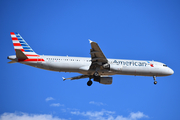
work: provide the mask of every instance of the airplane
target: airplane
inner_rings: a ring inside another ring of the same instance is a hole
[[[91,58],[85,57],[78,57],[60,56],[40,55],[34,52],[34,51],[21,36],[19,33],[14,32],[10,32],[15,51],[16,55],[13,55],[6,57],[12,61],[8,62],[9,63],[19,63],[27,65],[34,67],[52,71],[63,72],[71,72],[80,73],[81,75],[69,78],[64,78],[63,76],[63,80],[74,80],[78,79],[89,78],[89,79],[86,85],[91,86],[93,82],[92,81],[91,79],[102,84],[108,85],[112,84],[112,79],[113,81],[112,75],[124,75],[145,76],[149,76],[153,77],[155,86],[157,84],[156,77],[173,75],[174,71],[165,64],[160,62],[155,61],[143,60],[136,60],[114,59],[107,59],[106,57],[97,43],[89,39],[91,46],[90,52]]]

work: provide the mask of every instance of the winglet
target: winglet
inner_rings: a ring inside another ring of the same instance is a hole
[[[63,80],[64,81],[67,79],[63,77],[62,76]]]
[[[89,39],[88,39],[91,44],[93,41]]]

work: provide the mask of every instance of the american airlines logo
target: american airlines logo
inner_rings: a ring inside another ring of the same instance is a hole
[[[126,66],[144,66],[151,65],[149,66],[154,67],[153,64],[149,64],[149,61],[148,63],[144,62],[140,62],[128,61],[120,61],[114,60],[113,63],[114,63]]]

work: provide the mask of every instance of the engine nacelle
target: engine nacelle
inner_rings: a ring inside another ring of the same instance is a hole
[[[103,65],[103,68],[110,70],[110,64],[107,63]]]
[[[99,83],[108,85],[112,84],[112,77],[96,77],[95,76],[94,81],[99,82]]]

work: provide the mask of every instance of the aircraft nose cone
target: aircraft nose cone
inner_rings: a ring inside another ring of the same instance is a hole
[[[171,75],[175,73],[174,72],[171,68],[168,68],[167,71],[167,75]]]
[[[174,72],[171,68],[169,71],[169,72],[171,75],[175,73]]]

